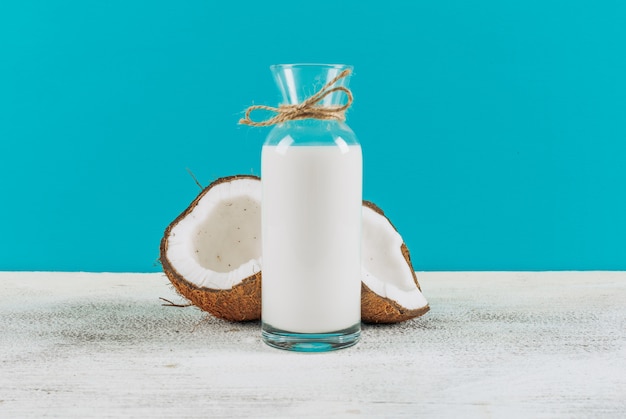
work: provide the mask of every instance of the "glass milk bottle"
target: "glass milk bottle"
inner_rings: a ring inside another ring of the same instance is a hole
[[[262,147],[262,332],[263,340],[271,346],[294,351],[320,352],[343,348],[356,344],[360,335],[361,264],[360,255],[362,188],[362,151],[356,136],[344,121],[344,112],[350,105],[353,97],[347,87],[351,66],[340,65],[294,64],[272,66],[271,70],[283,95],[284,104],[277,108],[278,119],[286,119],[274,126]]]

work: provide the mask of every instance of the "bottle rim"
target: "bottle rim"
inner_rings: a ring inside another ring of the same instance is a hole
[[[325,68],[330,69],[330,68],[339,69],[343,70],[348,69],[352,70],[354,66],[345,64],[336,64],[314,63],[293,63],[291,64],[275,64],[270,66],[270,70],[281,69],[303,69],[315,67],[321,68]]]

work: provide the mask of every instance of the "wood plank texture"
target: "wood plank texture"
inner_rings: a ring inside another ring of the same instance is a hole
[[[176,418],[209,417],[509,417],[626,417],[626,272],[525,272],[423,273],[418,275],[432,310],[424,317],[396,325],[363,327],[362,341],[353,348],[326,354],[295,354],[269,348],[260,341],[260,323],[230,323],[212,318],[196,309],[163,307],[159,297],[181,302],[162,274],[25,273],[1,272],[0,277],[0,417],[159,417]]]

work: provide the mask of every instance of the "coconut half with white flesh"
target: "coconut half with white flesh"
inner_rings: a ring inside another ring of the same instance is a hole
[[[181,295],[198,307],[220,318],[232,321],[258,320],[261,316],[261,270],[262,266],[261,235],[261,183],[259,177],[244,175],[219,178],[202,191],[189,207],[168,226],[161,242],[160,257],[164,272]],[[422,315],[430,309],[420,289],[407,248],[398,232],[380,209],[371,202],[363,201],[362,244],[362,321],[370,323],[395,323]]]
[[[371,202],[364,201],[362,216],[362,285],[361,312],[362,321],[370,323],[392,323],[399,322],[423,315],[429,311],[429,304],[423,295],[411,262],[409,251],[396,229],[381,209]]]
[[[204,189],[185,211],[176,218],[166,229],[160,248],[160,258],[164,272],[181,295],[198,307],[220,318],[233,321],[258,320],[261,315],[261,190],[259,177],[243,175],[220,178]]]

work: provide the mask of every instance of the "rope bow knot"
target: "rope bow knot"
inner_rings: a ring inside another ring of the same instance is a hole
[[[347,69],[325,85],[316,93],[299,104],[292,105],[290,104],[273,107],[262,105],[255,105],[250,107],[246,110],[245,117],[239,120],[239,124],[259,127],[268,126],[291,120],[312,118],[312,119],[345,121],[345,111],[351,106],[353,99],[352,93],[348,88],[341,86],[331,87],[339,80],[349,75],[351,70]],[[347,98],[345,105],[321,106],[318,105],[324,98],[335,92],[343,92]],[[256,110],[265,110],[277,114],[263,121],[255,121],[250,118],[250,114]]]

